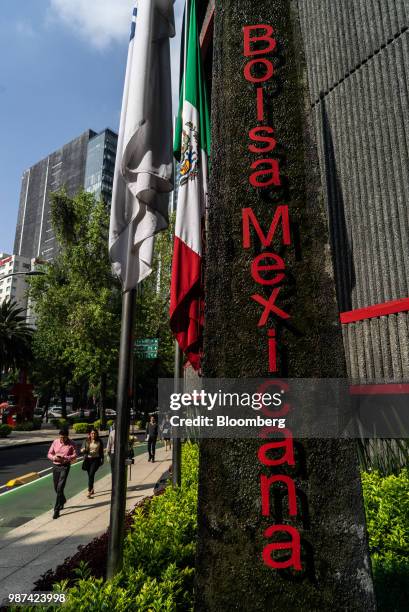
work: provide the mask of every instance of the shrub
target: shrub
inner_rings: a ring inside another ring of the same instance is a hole
[[[89,426],[89,424],[85,422],[77,422],[79,423],[74,423],[73,428],[76,434],[77,433],[87,433]]]
[[[101,428],[101,420],[99,419],[97,419],[92,425],[95,429],[100,430]]]
[[[362,473],[362,479],[367,523],[375,586],[379,611],[395,611],[406,610],[409,596],[409,472],[405,468],[398,476],[392,475],[383,478],[378,472]]]
[[[107,425],[108,429],[111,428],[114,422],[113,419],[109,419],[108,421],[107,419]]]
[[[34,429],[34,425],[32,421],[27,421],[20,423],[16,424],[15,428],[15,431],[33,431]]]
[[[189,611],[193,609],[193,587],[195,544],[197,525],[197,495],[198,449],[196,445],[186,442],[183,446],[182,486],[177,489],[167,488],[162,495],[149,499],[142,505],[136,508],[131,529],[125,540],[124,553],[124,569],[111,580],[89,576],[89,571],[83,564],[74,570],[70,582],[75,581],[75,587],[68,589],[68,582],[54,585],[54,589],[68,591],[68,598],[63,610],[71,612],[82,610],[93,612],[107,609],[120,611],[163,612]]]
[[[69,422],[67,419],[63,419],[61,418],[59,419],[52,419],[51,422],[57,429],[68,429],[69,427]]]
[[[0,438],[4,438],[8,436],[11,432],[12,431],[12,427],[6,424],[0,424]]]
[[[135,428],[141,430],[139,429],[143,429],[143,421],[141,420],[137,420],[135,423]]]

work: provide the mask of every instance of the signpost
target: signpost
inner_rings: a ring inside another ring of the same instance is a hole
[[[146,339],[139,339],[135,340],[134,347],[134,352],[136,356],[142,359],[155,359],[158,357],[159,339],[157,338],[148,338]]]

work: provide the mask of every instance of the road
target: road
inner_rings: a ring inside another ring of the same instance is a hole
[[[13,448],[3,449],[0,452],[0,487],[4,485],[11,479],[21,476],[30,472],[39,472],[51,467],[51,462],[47,459],[47,454],[50,446],[49,442],[42,444],[27,445]],[[84,439],[79,439],[75,441],[76,446],[80,449]],[[3,491],[0,488],[0,493]]]
[[[48,472],[45,476],[32,482],[10,490],[0,495],[0,538],[7,532],[14,528],[19,526],[46,512],[51,512],[55,502],[55,494],[53,489],[52,474]],[[87,474],[81,469],[82,461],[72,465],[68,478],[65,493],[66,498],[68,499],[87,489]],[[110,473],[110,465],[106,460],[103,466],[97,471],[95,488],[98,492],[98,480]],[[146,443],[141,443],[134,447],[135,456],[146,452]],[[0,456],[5,453],[9,454],[5,451],[1,451]],[[158,447],[163,445],[159,442]]]

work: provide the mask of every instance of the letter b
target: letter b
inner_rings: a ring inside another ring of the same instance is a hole
[[[244,38],[244,56],[249,57],[256,55],[261,55],[269,53],[275,49],[277,44],[276,39],[271,36],[274,31],[270,25],[262,24],[249,26],[243,26]],[[264,41],[268,44],[262,49],[253,49],[251,46],[252,42],[255,43],[259,41]],[[252,32],[260,30],[261,28],[265,31],[260,35],[252,35]]]

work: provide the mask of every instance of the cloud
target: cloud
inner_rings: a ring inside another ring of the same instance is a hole
[[[131,15],[135,0],[50,0],[50,18],[61,22],[84,39],[94,48],[102,50],[117,42],[123,43],[127,36],[130,25]]]

